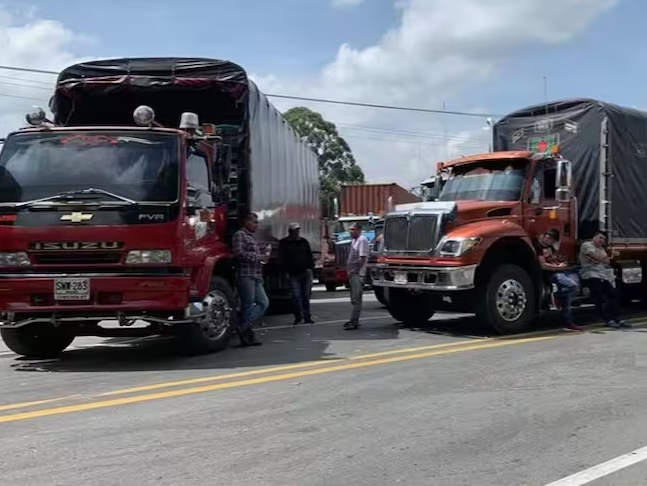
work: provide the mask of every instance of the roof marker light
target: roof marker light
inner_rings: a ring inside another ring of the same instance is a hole
[[[145,105],[141,105],[136,108],[133,114],[133,118],[135,123],[139,126],[146,127],[151,127],[155,119],[155,114],[154,110],[150,107]]]

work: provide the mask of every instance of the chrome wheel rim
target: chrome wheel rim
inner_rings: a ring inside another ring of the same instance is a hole
[[[518,320],[525,311],[527,303],[527,296],[524,288],[517,280],[509,279],[501,283],[496,294],[496,306],[501,318],[508,322],[512,322]]]
[[[218,290],[213,290],[208,296],[210,301],[206,309],[206,313],[201,322],[201,327],[202,331],[207,338],[214,341],[221,339],[227,331],[230,325],[232,309],[225,294]]]

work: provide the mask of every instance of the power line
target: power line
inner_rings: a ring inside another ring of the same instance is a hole
[[[497,118],[503,116],[499,114],[478,113],[458,111],[440,110],[389,105],[376,104],[356,102],[313,98],[282,95],[270,94],[266,94],[266,96],[270,97],[306,101],[340,105],[351,106],[365,107],[403,111],[447,115],[463,116],[483,118]]]
[[[439,110],[424,108],[420,108],[390,105],[368,103],[315,98],[276,94],[266,94],[267,97],[292,100],[331,104],[372,108],[424,113],[473,117],[484,118],[488,117],[493,118],[501,117],[501,114],[482,113],[478,113],[459,111]],[[41,74],[58,75],[59,72],[29,68],[24,68],[12,66],[0,65],[0,69],[12,71]]]

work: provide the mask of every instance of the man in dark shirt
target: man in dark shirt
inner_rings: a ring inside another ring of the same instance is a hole
[[[293,300],[294,312],[294,326],[302,322],[309,323],[314,323],[310,310],[310,301],[314,267],[314,260],[309,243],[306,239],[300,236],[300,227],[299,223],[290,223],[288,230],[288,236],[279,241],[279,262],[283,271],[287,274],[290,280]]]
[[[556,247],[560,238],[559,230],[551,229],[541,235],[535,244],[538,255],[543,267],[554,272],[549,282],[556,285],[557,291],[554,295],[556,298],[556,304],[560,309],[566,325],[569,329],[576,330],[581,330],[581,327],[575,325],[572,313],[571,305],[573,297],[577,292],[580,284],[579,279],[576,273],[565,271],[568,263],[559,257]]]
[[[240,302],[240,319],[238,333],[240,338],[241,346],[258,346],[262,344],[255,336],[253,330],[255,324],[264,314],[270,303],[263,286],[262,265],[266,263],[269,257],[269,252],[262,253],[253,235],[258,227],[258,218],[256,214],[250,212],[244,219],[242,228],[234,234],[232,243],[234,256],[237,268],[237,283]]]

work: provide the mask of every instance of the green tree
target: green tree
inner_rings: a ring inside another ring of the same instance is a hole
[[[321,114],[305,107],[294,107],[284,113],[285,118],[300,136],[304,138],[318,156],[319,164],[321,198],[322,210],[325,216],[332,216],[331,211],[334,197],[339,197],[341,184],[360,184],[365,182],[364,172],[357,163],[347,142],[340,136],[335,124],[324,119]]]

